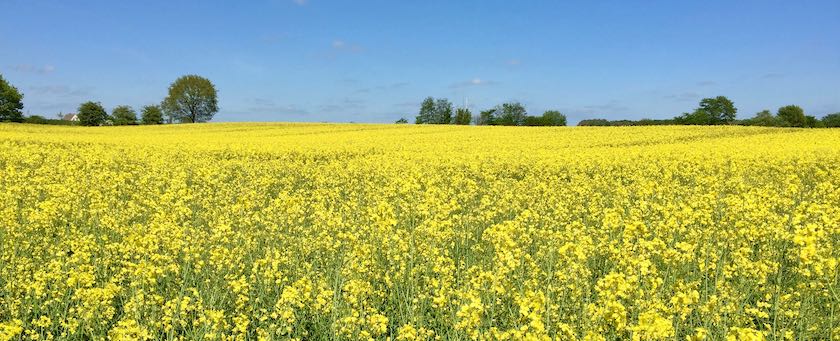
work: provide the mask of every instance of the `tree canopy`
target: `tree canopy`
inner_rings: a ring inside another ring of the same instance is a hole
[[[136,112],[129,106],[125,105],[121,105],[116,107],[112,110],[112,117],[114,125],[133,125],[137,124],[137,117]]]
[[[218,111],[217,91],[211,81],[206,78],[196,75],[187,75],[179,78],[169,86],[168,96],[162,102],[161,107],[169,116],[182,122],[189,123],[205,122],[211,120]]]
[[[23,122],[24,119],[22,114],[23,104],[22,100],[23,96],[18,89],[10,84],[0,75],[0,122],[6,121],[17,122]]]
[[[507,102],[496,108],[496,123],[500,125],[519,126],[524,125],[527,114],[525,107],[520,102]]]
[[[806,117],[804,111],[801,107],[794,105],[788,105],[779,108],[777,112],[777,116],[788,126],[793,127],[806,127]]]
[[[542,116],[542,120],[546,126],[567,126],[567,119],[565,115],[558,111],[554,110],[549,110],[544,112]]]
[[[156,124],[163,124],[163,114],[160,106],[156,105],[148,105],[143,107],[141,115],[141,124],[147,125]]]
[[[415,124],[448,124],[452,123],[453,107],[451,103],[448,99],[442,98],[437,100],[432,97],[428,97],[422,102],[420,110],[415,120]]]
[[[822,118],[822,122],[825,127],[829,127],[833,128],[836,127],[840,127],[840,112],[836,113],[827,115]]]
[[[456,111],[455,116],[453,122],[453,124],[460,125],[468,125],[471,123],[472,119],[472,115],[469,109],[467,108],[458,108]]]
[[[724,96],[718,96],[714,98],[705,98],[701,100],[699,107],[697,110],[705,112],[708,116],[711,124],[715,125],[718,124],[731,124],[736,118],[737,108],[735,107],[733,102]]]
[[[77,116],[78,114],[79,123],[84,126],[97,126],[102,125],[108,120],[108,115],[106,111],[99,102],[88,101],[84,103],[79,106]]]
[[[496,125],[496,116],[495,118],[496,109],[489,109],[480,112],[476,119],[476,125]]]

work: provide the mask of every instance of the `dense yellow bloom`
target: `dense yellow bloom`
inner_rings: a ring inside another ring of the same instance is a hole
[[[655,312],[649,311],[639,314],[639,324],[630,328],[633,333],[633,340],[664,340],[673,337],[674,333],[674,329],[672,323]]]
[[[0,340],[6,341],[7,340],[11,340],[18,336],[23,330],[21,321],[16,319],[8,322],[0,323]]]
[[[124,340],[370,340],[687,340],[840,339],[840,131],[744,127],[670,127],[542,128],[337,124],[224,124],[86,128],[0,124],[0,340],[105,339]]]

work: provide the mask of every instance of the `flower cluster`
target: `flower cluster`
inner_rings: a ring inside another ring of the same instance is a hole
[[[108,339],[121,340],[369,340],[764,340],[840,340],[840,131],[739,127],[689,127],[543,128],[330,124],[261,124],[251,123],[134,127],[67,127],[0,124],[0,340]]]

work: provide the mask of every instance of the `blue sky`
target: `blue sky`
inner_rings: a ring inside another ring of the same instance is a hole
[[[183,74],[199,74],[216,83],[221,110],[213,121],[282,121],[391,122],[401,117],[413,119],[424,96],[446,97],[460,106],[466,101],[475,112],[512,99],[524,103],[532,115],[551,108],[563,111],[572,123],[585,118],[631,119],[671,117],[693,109],[701,98],[725,95],[734,101],[743,119],[758,111],[795,103],[817,117],[840,110],[840,1],[469,1],[343,1],[307,0],[199,1],[68,1],[0,0],[0,73],[25,93],[25,112],[53,117],[59,112],[73,112],[83,100],[101,101],[108,109],[123,104],[138,107],[160,102],[170,83]]]

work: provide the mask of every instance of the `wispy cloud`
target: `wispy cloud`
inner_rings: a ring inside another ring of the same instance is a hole
[[[684,101],[692,101],[697,100],[700,96],[701,95],[695,92],[682,92],[684,93],[676,94],[672,94],[664,96],[663,95],[663,99],[683,102]]]
[[[47,64],[47,65],[40,66],[29,64],[19,64],[11,67],[11,69],[15,71],[22,72],[42,74],[47,74],[51,73],[55,71],[55,67],[52,65]]]
[[[368,93],[376,91],[384,91],[402,88],[411,84],[408,82],[397,82],[393,83],[374,87],[362,88],[358,89],[353,93]]]
[[[583,106],[581,112],[588,113],[616,113],[623,112],[629,110],[629,107],[628,107],[617,100],[612,100],[605,103],[587,105]]]
[[[458,88],[472,87],[476,86],[491,85],[497,84],[497,82],[483,79],[479,78],[473,78],[473,79],[465,81],[458,82],[451,85],[449,87],[455,89]]]
[[[776,79],[783,78],[784,76],[784,74],[778,73],[768,73],[761,76],[762,79]]]
[[[313,56],[319,58],[330,60],[335,59],[341,55],[362,53],[364,49],[361,45],[350,43],[344,40],[336,39],[331,41],[329,49]]]
[[[506,64],[514,66],[520,65],[521,64],[521,60],[517,59],[511,59],[507,61]]]
[[[28,88],[29,92],[35,95],[46,96],[63,96],[82,97],[91,95],[91,88],[75,88],[65,85],[43,85],[39,86],[29,86]]]
[[[332,40],[331,46],[335,51],[350,52],[357,53],[355,52],[360,52],[364,49],[360,45],[347,43],[343,40]]]
[[[356,111],[361,110],[366,108],[366,102],[362,100],[347,98],[345,98],[340,101],[336,103],[331,103],[323,104],[319,106],[319,110],[323,112],[337,112]]]
[[[421,102],[413,101],[405,101],[407,102],[402,102],[394,104],[395,107],[402,108],[410,108],[408,107],[415,108],[419,108],[421,104]]]
[[[292,0],[293,2],[299,6],[303,6],[307,4],[308,4],[309,0]]]
[[[310,114],[308,111],[293,104],[278,104],[273,99],[263,98],[252,98],[250,104],[244,111],[248,113],[263,113],[287,115],[305,116]]]
[[[264,34],[259,37],[259,41],[266,44],[275,44],[280,42],[284,40],[288,37],[288,33],[274,33],[270,34]]]

